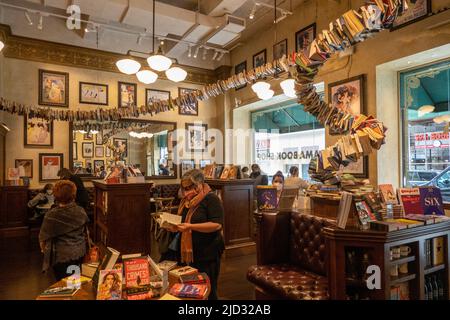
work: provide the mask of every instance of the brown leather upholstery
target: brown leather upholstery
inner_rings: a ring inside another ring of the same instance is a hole
[[[308,214],[301,214],[297,212],[289,213],[263,213],[258,222],[257,265],[249,267],[247,275],[248,280],[267,293],[273,298],[286,299],[328,299],[328,281],[326,277],[326,266],[325,239],[322,233],[323,227],[335,225],[329,220]]]
[[[158,195],[158,197],[164,198],[168,198],[173,197],[174,199],[172,205],[177,207],[180,202],[179,198],[178,197],[178,191],[181,185],[177,184],[161,184],[159,185],[155,185],[153,188],[153,195]]]

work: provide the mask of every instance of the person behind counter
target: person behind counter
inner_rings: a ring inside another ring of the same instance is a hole
[[[173,232],[180,231],[179,235],[175,238],[178,243],[177,247],[178,257],[181,263],[190,265],[198,270],[207,274],[210,280],[211,290],[209,297],[210,301],[218,299],[217,294],[217,286],[220,269],[221,256],[224,250],[224,242],[222,234],[222,229],[224,218],[224,210],[221,201],[218,197],[204,181],[204,176],[202,171],[197,169],[187,171],[183,176],[181,182],[182,198],[177,214],[182,216],[182,223],[176,227],[174,226],[168,229]]]
[[[268,185],[268,177],[266,174],[262,173],[260,168],[258,164],[253,164],[251,167],[252,173],[251,171],[250,178],[255,180],[254,185],[255,193],[256,191],[256,186],[261,185]]]
[[[57,282],[74,271],[67,273],[67,268],[72,265],[81,266],[82,261],[86,251],[85,226],[89,220],[83,208],[82,208],[75,203],[77,189],[74,183],[66,180],[62,180],[57,182],[54,187],[54,194],[56,202],[58,206],[48,211],[44,218],[39,235],[39,240],[41,251],[44,255],[43,271],[47,271],[52,266]]]
[[[285,186],[299,187],[299,190],[304,190],[308,189],[309,185],[309,183],[303,179],[299,178],[299,168],[296,166],[292,166],[289,171],[290,175],[285,181]]]
[[[250,178],[249,169],[246,165],[245,167],[243,167],[241,171],[242,173],[242,177],[243,179],[247,179]]]
[[[285,181],[284,182],[284,177],[281,171],[278,171],[272,178],[272,186],[276,187],[277,189],[277,200],[279,201],[283,188]]]
[[[53,184],[46,184],[43,189],[42,189],[37,193],[35,197],[28,202],[28,207],[34,211],[34,215],[31,219],[31,220],[35,220],[42,216],[45,211],[39,210],[37,206],[45,204],[50,204],[50,205],[54,203],[53,188]]]
[[[81,178],[76,175],[73,174],[70,170],[66,168],[62,168],[58,173],[58,176],[63,180],[68,180],[72,182],[76,185],[76,197],[75,202],[80,206],[85,209],[88,207],[89,203],[89,196],[87,191],[81,179]]]

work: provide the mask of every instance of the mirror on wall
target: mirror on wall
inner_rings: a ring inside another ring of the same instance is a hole
[[[100,131],[95,123],[88,132],[85,126],[81,127],[76,123],[70,123],[70,147],[71,170],[76,174],[86,178],[102,179],[109,171],[116,161],[122,161],[127,165],[132,165],[137,168],[149,179],[177,179],[177,168],[173,160],[173,144],[167,142],[171,141],[171,135],[176,129],[176,123],[149,120],[124,119],[117,122],[109,123],[103,126]]]

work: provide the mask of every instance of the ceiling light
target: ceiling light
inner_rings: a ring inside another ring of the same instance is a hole
[[[86,134],[88,132],[84,130],[80,130],[78,131],[82,134]]]
[[[215,52],[212,58],[212,60],[216,60],[217,57],[219,53],[216,49]]]
[[[257,8],[257,4],[255,3],[249,15],[249,19],[252,20],[254,19],[256,12]]]
[[[269,90],[270,88],[270,84],[266,82],[262,81],[261,81],[252,85],[252,90],[256,93]]]
[[[280,86],[285,92],[290,90],[294,90],[295,84],[295,80],[293,79],[287,79],[281,82],[280,81]]]
[[[32,19],[31,18],[28,12],[26,11],[25,10],[25,14],[27,21],[28,19],[28,23],[30,26],[33,25]]]
[[[263,100],[267,100],[273,97],[274,93],[274,91],[272,90],[262,90],[264,91],[259,91],[257,94],[258,98],[262,99]]]
[[[424,105],[418,109],[418,117],[421,117],[425,115],[426,114],[433,112],[435,108],[433,105]]]
[[[296,92],[294,91],[296,90],[286,90],[288,91],[284,91],[284,93],[287,97],[292,98],[296,98],[297,96]]]
[[[220,61],[223,57],[225,53],[226,52],[221,52],[217,59],[217,61]]]
[[[40,12],[39,14],[39,22],[37,28],[38,30],[42,30],[43,28],[43,16]]]
[[[139,71],[140,67],[141,69],[141,64],[138,62],[132,59],[122,59],[118,61],[117,60],[116,65],[120,72],[124,73],[129,75],[134,74]]]
[[[208,50],[205,48],[204,47],[203,54],[203,58],[201,59],[206,60],[207,52]]]
[[[194,53],[194,56],[192,57],[197,58],[200,48],[201,47],[197,47]]]
[[[150,84],[156,82],[157,78],[158,80],[158,75],[155,73],[153,71],[144,69],[145,70],[140,70],[140,71],[136,73],[136,75],[139,81],[145,84]]]
[[[444,118],[443,120],[442,116],[437,116],[439,117],[435,117],[433,120],[436,124],[440,124],[444,122]]]
[[[143,36],[144,35],[140,34],[137,39],[137,44],[140,45],[142,44]]]
[[[0,43],[0,50],[1,52],[4,47],[4,44],[1,40]]]
[[[97,134],[100,132],[96,130],[90,130],[90,133],[93,134]]]
[[[157,54],[151,56],[147,58],[147,61],[149,65],[153,70],[160,71],[165,71],[169,69],[172,64],[172,60],[162,55],[162,51],[160,46]]]
[[[169,69],[165,72],[165,73],[168,79],[174,82],[178,82],[183,81],[185,80],[187,76],[187,72],[181,68],[177,67],[173,67]]]
[[[192,48],[190,44],[188,47],[188,57],[191,58],[192,56]]]

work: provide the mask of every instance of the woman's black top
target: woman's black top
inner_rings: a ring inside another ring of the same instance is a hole
[[[221,230],[210,233],[205,233],[194,231],[192,231],[192,239],[194,262],[203,261],[209,261],[214,260],[221,255],[225,248],[222,234],[222,230]],[[224,209],[221,201],[215,193],[209,192],[199,205],[196,211],[191,218],[191,224],[210,222],[218,223],[223,226],[224,218]],[[182,215],[182,222],[185,222],[188,209],[184,208]]]
[[[77,189],[75,202],[80,206],[85,209],[88,207],[89,201],[89,196],[87,191],[80,177],[76,176],[77,175],[73,175],[68,179],[76,185]]]

